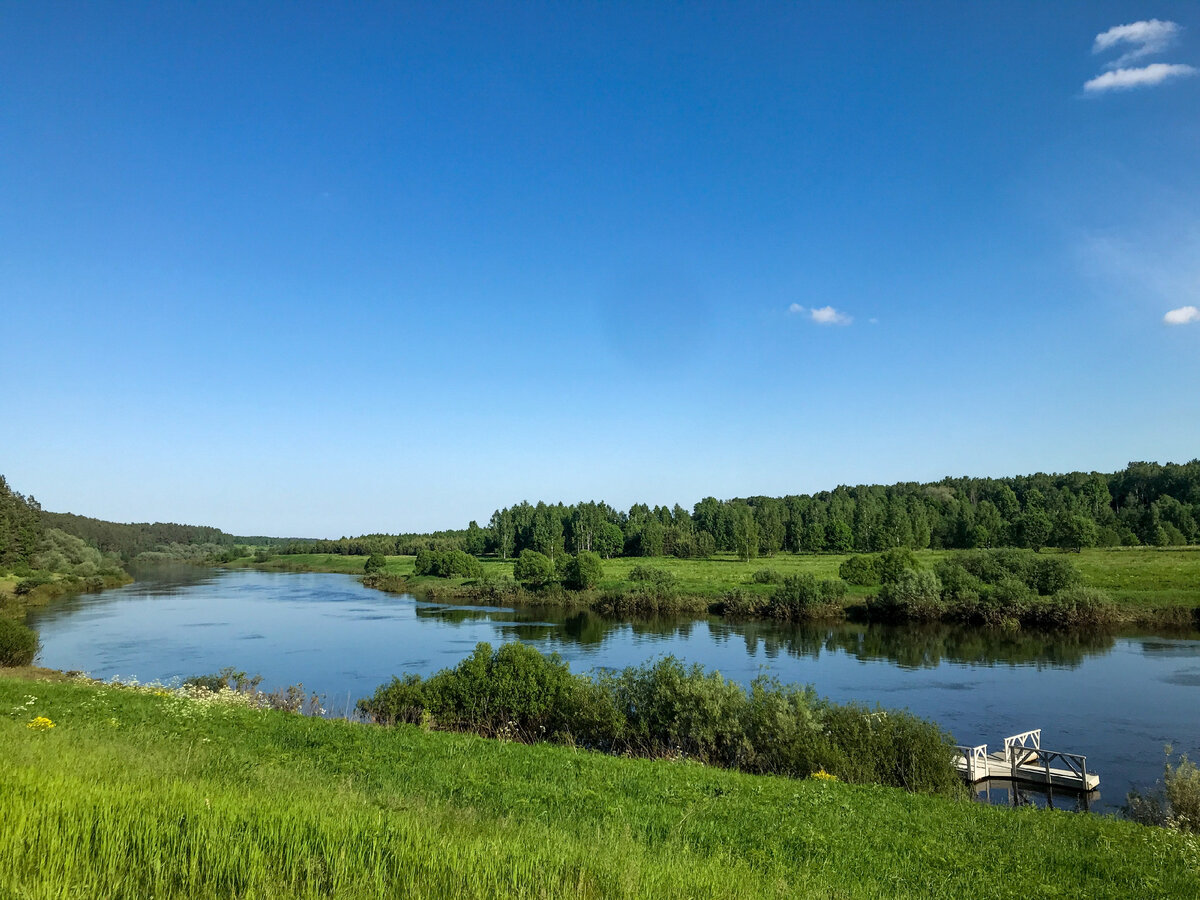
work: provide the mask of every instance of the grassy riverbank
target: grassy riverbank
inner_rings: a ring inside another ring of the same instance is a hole
[[[0,575],[0,615],[16,618],[22,618],[26,609],[44,604],[61,597],[80,593],[93,592],[121,586],[132,582],[133,578],[126,573],[88,576],[76,576],[53,573],[34,572],[32,576]],[[21,588],[22,582],[35,584],[25,588]]]
[[[1200,850],[1193,838],[1101,817],[993,808],[883,788],[740,774],[681,762],[620,759],[548,745],[531,746],[406,727],[390,729],[187,700],[158,693],[76,682],[28,680],[0,674],[0,818],[0,894],[33,898],[72,896],[107,897],[677,896],[922,897],[1182,897],[1200,892]],[[27,727],[39,715],[56,723],[44,732]]]
[[[643,583],[631,578],[635,569],[648,567],[668,573],[676,611],[702,613],[732,591],[751,597],[769,598],[781,579],[795,575],[810,575],[818,579],[834,579],[848,555],[822,554],[783,554],[747,562],[727,555],[709,559],[619,558],[604,561],[604,577],[594,590],[577,594],[568,592],[534,594],[512,586],[513,563],[492,558],[481,559],[485,574],[481,580],[449,579],[413,576],[413,556],[391,556],[373,586],[443,601],[468,602],[499,598],[518,603],[554,602],[597,607],[603,596],[635,591]],[[1200,609],[1200,547],[1087,549],[1079,553],[1042,552],[1044,557],[1060,556],[1078,567],[1085,585],[1107,591],[1125,624],[1186,625],[1194,623],[1195,610]],[[245,558],[230,565],[277,571],[310,571],[363,573],[364,557],[329,554],[275,556],[261,563]],[[879,588],[872,586],[848,585],[843,610],[860,606]],[[920,551],[915,556],[922,567],[930,569],[955,551]],[[755,578],[766,571],[774,576],[770,582]]]

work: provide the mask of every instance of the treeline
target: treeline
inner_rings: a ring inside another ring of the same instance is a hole
[[[164,552],[173,545],[211,545],[217,547],[231,547],[240,542],[236,537],[215,527],[156,522],[152,523],[118,523],[67,513],[54,513],[42,511],[41,518],[45,527],[58,529],[81,538],[103,552],[118,554],[127,561],[147,552]]]
[[[715,552],[735,553],[745,559],[785,552],[877,553],[894,548],[970,549],[1117,546],[1174,546],[1200,542],[1200,461],[1183,464],[1132,463],[1117,473],[1038,474],[1008,478],[947,478],[935,483],[845,486],[815,494],[699,501],[692,509],[636,504],[625,513],[599,501],[555,505],[522,503],[494,512],[486,528],[473,521],[466,529],[422,535],[369,535],[332,541],[293,541],[278,549],[288,553],[414,554],[423,549],[514,557],[529,549],[553,559],[564,553],[594,552],[604,557],[625,556],[707,557]]]
[[[14,574],[21,578],[13,591],[20,598],[47,584],[57,584],[59,589],[84,590],[98,589],[126,576],[116,555],[102,552],[81,538],[46,524],[45,515],[34,498],[24,496],[10,487],[4,477],[0,475],[0,574]]]
[[[32,496],[27,497],[11,489],[4,476],[0,475],[0,566],[11,568],[23,565],[28,566],[42,541],[43,531],[40,506]]]

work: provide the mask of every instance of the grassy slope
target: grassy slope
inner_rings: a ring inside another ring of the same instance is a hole
[[[1183,548],[1140,548],[1094,549],[1064,554],[1080,568],[1086,584],[1107,590],[1117,602],[1133,609],[1200,606],[1200,547]],[[676,585],[682,595],[716,599],[727,590],[736,589],[768,595],[775,585],[753,583],[752,575],[762,569],[772,569],[783,575],[806,573],[822,578],[835,578],[846,555],[781,555],[744,562],[727,555],[707,560],[682,560],[671,558],[623,558],[604,561],[605,576],[599,589],[616,589],[634,585],[627,577],[634,566],[647,565],[670,570],[677,578]],[[264,565],[242,560],[234,564],[276,570],[362,573],[364,558],[324,554],[276,557]],[[413,557],[388,557],[387,572],[399,575],[412,575]],[[512,562],[485,558],[484,566],[498,577],[512,577]],[[848,594],[848,603],[857,603],[877,589],[851,585]],[[923,551],[917,554],[923,565],[931,568],[946,551]],[[433,579],[434,584],[447,585],[445,580]]]
[[[1200,894],[1200,850],[1195,839],[1096,816],[1004,809],[905,794],[896,790],[742,775],[678,762],[617,759],[545,745],[533,747],[404,727],[394,730],[239,709],[208,707],[171,697],[80,683],[0,679],[0,894],[26,897],[523,896],[1078,897],[1180,897]],[[49,715],[59,726],[43,734],[24,727],[35,715]]]

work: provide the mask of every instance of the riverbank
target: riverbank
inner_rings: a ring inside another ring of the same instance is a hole
[[[0,891],[27,897],[79,896],[538,896],[607,897],[667,896],[1180,897],[1200,892],[1200,853],[1194,838],[1107,818],[1046,811],[995,808],[883,788],[735,773],[682,762],[621,759],[543,744],[529,746],[405,726],[390,729],[196,701],[80,681],[51,683],[22,670],[27,679],[0,672],[0,751],[8,763],[0,773]],[[27,727],[40,716],[55,724],[44,730]]]
[[[747,562],[730,556],[685,560],[671,558],[620,558],[603,561],[603,579],[590,591],[569,591],[557,586],[533,592],[513,581],[513,561],[482,558],[482,579],[438,578],[413,574],[414,556],[389,556],[384,569],[364,579],[366,586],[394,593],[407,593],[433,602],[589,608],[611,616],[674,613],[697,615],[732,613],[767,601],[785,578],[800,575],[822,580],[838,578],[839,568],[851,555],[819,554],[783,554]],[[1110,627],[1194,628],[1200,625],[1200,548],[1138,548],[1087,549],[1080,553],[1043,552],[1038,558],[1066,560],[1079,570],[1084,586],[1106,592],[1112,601],[1113,621],[1104,623]],[[273,571],[363,573],[365,558],[332,554],[274,556],[264,561],[241,559],[227,565]],[[867,618],[866,600],[878,592],[878,586],[848,585],[841,602],[818,609],[820,617],[832,620]],[[914,555],[921,568],[930,569],[958,551],[920,551]],[[754,618],[754,614],[738,613],[737,618]],[[728,602],[731,596],[739,601],[737,608]]]
[[[91,593],[132,583],[135,579],[127,573],[85,576],[76,576],[51,573],[35,572],[28,576],[0,575],[0,615],[15,618],[22,618],[28,609],[44,605],[53,600],[79,593]]]

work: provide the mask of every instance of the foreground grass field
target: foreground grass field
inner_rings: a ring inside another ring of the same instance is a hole
[[[510,896],[549,897],[1188,897],[1200,895],[1200,848],[1194,838],[1097,816],[994,808],[878,788],[745,775],[679,762],[612,758],[550,745],[528,746],[406,727],[389,729],[188,700],[170,694],[77,682],[29,680],[0,672],[0,895],[27,898],[385,897]],[[54,722],[53,728],[29,728],[39,716]]]
[[[1079,553],[1062,553],[1080,569],[1086,585],[1106,590],[1118,604],[1137,610],[1200,607],[1200,547],[1174,548],[1138,548],[1087,549]],[[780,575],[811,574],[819,579],[834,578],[847,555],[781,554],[748,562],[723,554],[710,559],[640,558],[621,558],[604,561],[604,578],[598,589],[624,589],[636,584],[628,577],[636,566],[651,566],[672,572],[680,594],[714,600],[734,588],[751,594],[770,595],[775,585],[754,582],[754,573],[771,569]],[[263,564],[243,559],[234,564],[283,571],[322,571],[361,574],[365,558],[332,554],[277,556]],[[387,557],[386,573],[405,576],[412,576],[414,556]],[[512,578],[512,560],[483,559],[484,569],[496,578]],[[847,603],[859,603],[877,588],[849,585]],[[932,568],[948,551],[920,551],[917,556],[923,566]],[[432,583],[448,584],[444,579],[431,579]]]

